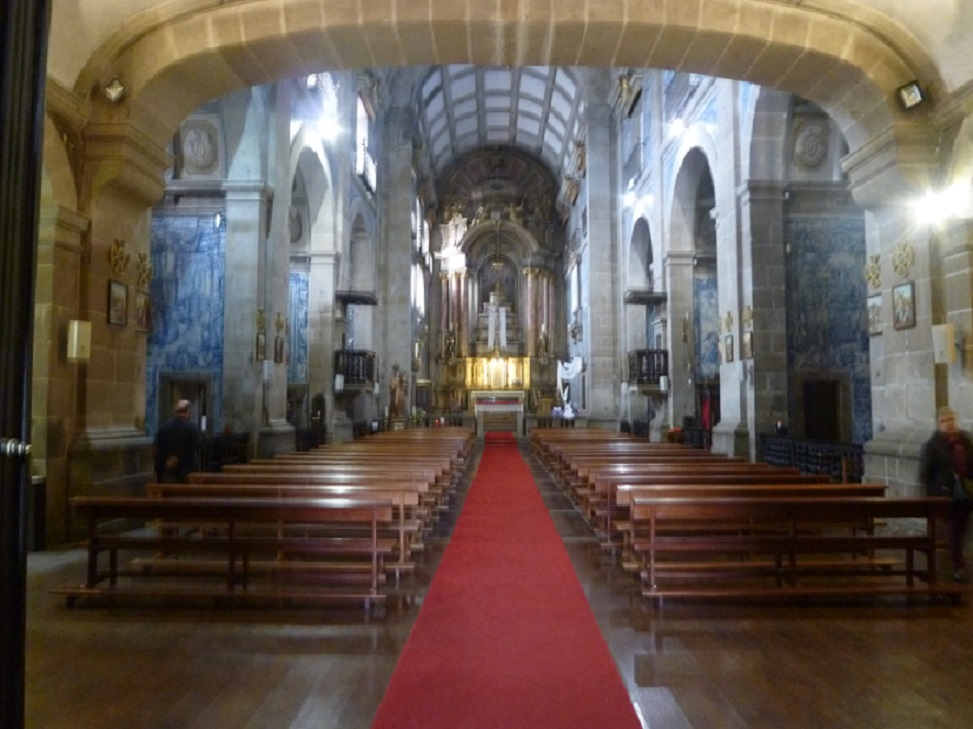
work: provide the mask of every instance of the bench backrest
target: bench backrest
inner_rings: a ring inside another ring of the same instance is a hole
[[[386,499],[325,498],[318,499],[234,498],[197,498],[185,497],[163,498],[141,497],[75,497],[71,499],[71,507],[92,524],[101,519],[118,519],[145,520],[158,519],[182,522],[288,523],[317,524],[344,522],[380,523],[392,521],[392,503]]]
[[[870,496],[884,496],[887,486],[883,484],[802,484],[765,483],[758,484],[726,485],[722,484],[648,485],[638,485],[620,484],[616,492],[616,503],[623,506],[643,498],[720,498],[724,497],[739,498],[772,497],[803,498],[851,497]]]
[[[935,520],[946,516],[950,502],[948,498],[838,497],[812,498],[780,497],[733,498],[729,497],[694,497],[660,498],[639,496],[635,498],[630,508],[632,520],[700,520],[749,519],[779,522],[822,523],[901,518]]]

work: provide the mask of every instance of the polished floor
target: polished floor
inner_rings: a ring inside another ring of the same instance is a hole
[[[631,579],[603,554],[578,514],[536,463],[531,467],[644,726],[654,729],[781,729],[785,728],[958,729],[973,725],[973,605],[888,602],[761,607],[736,604],[668,604],[660,610],[642,602]],[[37,729],[302,729],[307,728],[368,729],[463,502],[467,479],[428,546],[416,575],[403,582],[401,593],[380,615],[367,616],[359,609],[213,609],[132,606],[66,608],[48,589],[83,579],[84,560],[80,550],[42,552],[30,556],[27,651],[27,726]]]

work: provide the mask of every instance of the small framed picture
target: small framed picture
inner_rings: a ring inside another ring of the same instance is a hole
[[[274,363],[284,363],[285,343],[284,338],[276,335],[274,345]]]
[[[258,332],[256,338],[256,360],[266,360],[267,358],[266,333],[262,332]]]
[[[128,302],[128,286],[120,281],[113,280],[109,280],[108,291],[108,324],[115,326],[127,326]]]
[[[730,363],[734,361],[734,346],[733,335],[729,334],[724,337],[724,360],[726,363]]]
[[[142,332],[149,332],[151,325],[151,299],[149,293],[141,290],[136,290],[135,297],[135,320],[136,330]]]
[[[753,332],[751,331],[743,332],[741,344],[741,351],[740,353],[741,359],[751,359],[753,356]]]
[[[882,294],[879,293],[868,296],[866,307],[867,313],[868,333],[872,336],[881,334],[882,330]]]
[[[892,292],[893,318],[894,328],[897,330],[911,328],[916,326],[916,319],[914,293],[914,282],[907,282],[893,287]]]

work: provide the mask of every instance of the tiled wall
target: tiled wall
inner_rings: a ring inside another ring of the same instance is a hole
[[[154,435],[159,420],[158,403],[160,382],[165,378],[175,376],[205,380],[210,384],[207,430],[211,433],[222,431],[223,319],[225,264],[225,230],[214,225],[212,214],[198,215],[153,216],[151,239],[151,260],[153,275],[151,283],[152,323],[148,336],[146,366],[146,427],[149,435]]]
[[[840,373],[850,379],[852,392],[853,442],[863,443],[871,438],[871,395],[869,371],[869,346],[865,314],[866,284],[862,273],[865,265],[864,222],[862,218],[832,216],[824,217],[802,216],[785,220],[785,240],[789,248],[787,263],[788,368],[792,377],[796,371]],[[795,388],[793,378],[790,384],[790,412],[794,412]]]
[[[308,383],[308,365],[309,349],[308,326],[309,277],[308,271],[298,270],[291,270],[289,278],[289,305],[288,310],[289,332],[289,359],[287,373],[288,385],[302,385]]]
[[[717,381],[720,373],[720,356],[719,352],[720,336],[720,319],[718,295],[718,284],[716,276],[697,273],[694,279],[695,345],[697,349],[696,366],[696,382]]]

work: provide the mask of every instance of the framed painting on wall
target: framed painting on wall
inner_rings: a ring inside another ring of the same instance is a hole
[[[149,332],[151,323],[151,301],[150,296],[146,291],[136,290],[135,297],[135,320],[136,330],[142,332]]]
[[[882,293],[877,293],[868,297],[866,307],[867,313],[868,331],[869,335],[877,335],[882,333]]]
[[[894,328],[897,330],[915,327],[916,323],[915,303],[914,294],[914,283],[910,281],[893,287],[892,292],[893,318]]]
[[[743,332],[741,344],[741,351],[740,353],[741,359],[751,359],[753,356],[753,332],[751,331]]]
[[[120,281],[113,280],[109,280],[108,293],[108,324],[116,326],[127,326],[128,299],[128,286]]]

